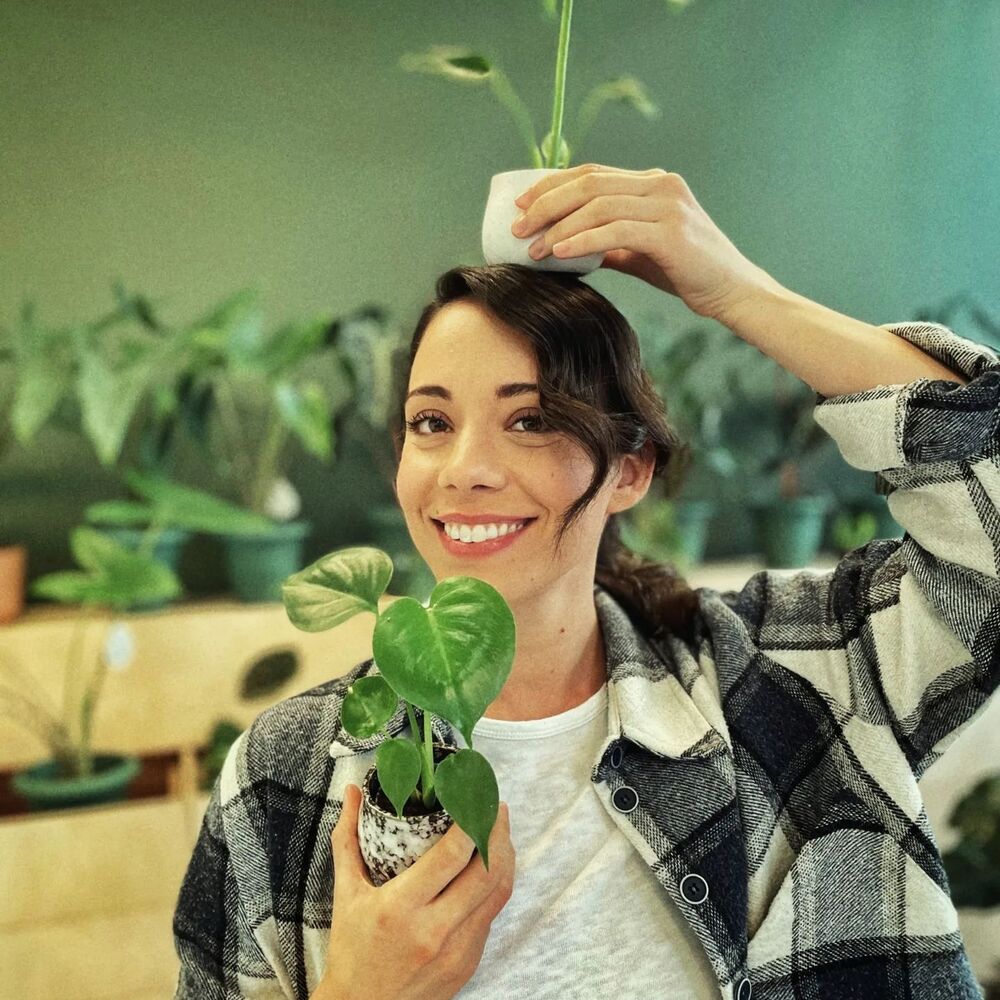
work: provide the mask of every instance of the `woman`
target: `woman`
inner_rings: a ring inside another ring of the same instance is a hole
[[[211,800],[178,903],[173,930],[182,965],[177,997],[411,998],[486,997],[857,998],[973,998],[978,996],[916,780],[983,708],[997,684],[996,626],[1000,478],[995,433],[1000,407],[1000,357],[931,323],[872,328],[786,290],[732,246],[676,174],[586,165],[546,176],[517,200],[526,212],[521,236],[549,227],[536,256],[606,253],[604,263],[679,297],[698,315],[716,319],[810,385],[818,394],[816,417],[854,467],[879,472],[892,489],[891,511],[908,532],[903,540],[876,540],[848,554],[831,573],[755,574],[739,592],[692,591],[667,567],[646,565],[621,548],[613,516],[641,501],[654,477],[685,456],[639,363],[635,335],[611,304],[574,276],[507,266],[453,269],[438,281],[438,296],[418,322],[403,386],[396,490],[413,542],[436,576],[475,575],[499,589],[514,612],[519,643],[509,680],[476,729],[476,746],[493,764],[505,804],[491,838],[489,874],[457,825],[408,870],[377,890],[366,877],[357,842],[358,788],[383,737],[355,741],[338,723],[347,686],[375,669],[370,659],[345,676],[266,710],[232,748]],[[491,543],[458,526],[485,516],[517,532]],[[462,746],[461,735],[435,718],[436,738]],[[386,728],[395,737],[408,725],[401,706]]]

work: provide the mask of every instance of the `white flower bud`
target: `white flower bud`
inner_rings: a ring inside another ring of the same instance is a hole
[[[274,481],[264,505],[265,513],[270,517],[278,521],[290,521],[298,514],[301,508],[301,501],[299,495],[287,478],[279,477]]]
[[[135,642],[133,633],[129,625],[124,622],[116,622],[109,626],[105,638],[103,653],[104,662],[108,668],[117,672],[123,671],[132,663],[135,653]]]

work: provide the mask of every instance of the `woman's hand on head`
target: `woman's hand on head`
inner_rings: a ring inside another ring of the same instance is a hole
[[[532,185],[518,203],[526,216],[527,230],[511,230],[520,238],[550,228],[542,238],[543,257],[551,253],[560,259],[604,252],[603,267],[629,274],[680,298],[694,313],[723,321],[736,305],[758,289],[777,285],[769,275],[745,257],[707,215],[681,176],[656,168],[646,171],[633,171],[593,164],[586,164],[547,175]],[[561,241],[567,242],[557,253],[552,248]]]

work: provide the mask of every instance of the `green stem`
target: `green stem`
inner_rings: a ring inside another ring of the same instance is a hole
[[[562,128],[565,98],[565,87],[573,0],[563,0],[558,48],[553,111],[551,131],[552,137],[547,167],[552,168],[557,167],[562,141]]]
[[[0,685],[0,712],[26,728],[34,730],[37,736],[48,745],[56,758],[69,752],[71,747],[63,726],[42,706],[25,695],[10,688],[4,689],[4,685]],[[4,703],[4,698],[22,702],[29,712],[29,718],[20,715]]]
[[[278,456],[283,445],[286,429],[276,406],[272,406],[269,411],[269,419],[263,445],[261,449],[252,491],[250,509],[256,513],[264,513],[264,507],[270,489],[276,477]]]
[[[497,97],[512,114],[522,136],[527,144],[534,168],[543,168],[543,160],[535,138],[534,129],[529,112],[514,92],[505,74],[498,68],[494,68],[489,77],[489,81],[494,93]]]
[[[82,647],[83,631],[86,627],[87,620],[82,614],[76,621],[73,636],[71,641],[69,665],[65,673],[64,686],[63,723],[66,732],[72,734],[73,730],[70,724],[72,715],[71,708],[71,681],[79,669],[82,662]]]
[[[421,798],[424,804],[428,808],[433,804],[435,797],[433,775],[433,763],[432,746],[425,742],[423,749],[417,736],[418,728],[416,718],[411,704],[404,699],[413,738],[420,754],[421,764]],[[430,713],[424,712],[425,735]]]
[[[227,477],[236,487],[236,491],[241,494],[243,502],[250,508],[253,498],[247,494],[246,488],[252,481],[252,466],[250,460],[245,454],[245,444],[246,438],[240,426],[240,420],[238,411],[229,381],[221,376],[216,379],[216,399],[221,426],[226,447],[232,457],[231,463],[235,470],[235,475],[230,471]]]

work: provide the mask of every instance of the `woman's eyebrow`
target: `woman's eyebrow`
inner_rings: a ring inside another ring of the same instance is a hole
[[[495,398],[499,400],[510,398],[515,396],[538,391],[538,386],[534,383],[517,382],[499,385],[495,391]],[[406,397],[406,401],[417,395],[423,395],[437,397],[450,401],[452,397],[450,392],[445,387],[438,385],[424,385],[411,390]]]

